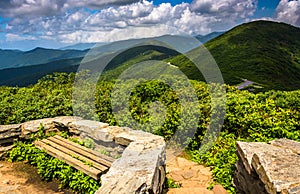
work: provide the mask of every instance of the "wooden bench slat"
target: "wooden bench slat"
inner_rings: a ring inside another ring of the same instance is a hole
[[[73,151],[69,149],[68,149],[66,144],[62,145],[60,145],[56,143],[51,141],[51,138],[48,139],[45,139],[41,141],[45,143],[47,143],[46,144],[59,150],[65,153],[66,154],[70,155],[71,157],[81,161],[86,161],[84,162],[90,163],[94,166],[93,167],[98,169],[102,171],[105,171],[109,168],[88,158]]]
[[[52,139],[54,138],[69,145],[70,145],[70,149],[72,149],[74,151],[79,152],[88,157],[90,156],[88,155],[91,154],[98,157],[95,161],[99,162],[109,167],[111,166],[111,165],[115,160],[115,159],[106,155],[100,153],[94,150],[87,148],[76,143],[63,138],[58,135],[55,135],[55,136],[50,139]],[[82,152],[80,151],[78,150],[82,150]],[[57,143],[59,142],[57,141],[56,141]],[[90,159],[92,159],[95,160],[92,158]],[[63,145],[65,145],[64,143]],[[86,153],[90,153],[88,154]]]
[[[93,167],[91,167],[82,163],[82,162],[74,158],[67,154],[63,153],[63,152],[48,145],[47,144],[40,141],[35,141],[34,143],[37,148],[41,149],[45,149],[49,155],[50,155],[64,161],[68,164],[79,170],[97,180],[99,180],[100,177],[99,177],[102,172],[102,171]]]
[[[73,151],[78,153],[79,154],[84,156],[96,162],[106,166],[109,167],[111,166],[111,162],[94,155],[89,152],[86,151],[82,148],[86,148],[82,146],[80,147],[76,145],[76,147],[72,145],[70,145],[70,141],[68,139],[67,141],[69,142],[63,141],[54,137],[51,137],[47,139],[49,140],[65,147]]]

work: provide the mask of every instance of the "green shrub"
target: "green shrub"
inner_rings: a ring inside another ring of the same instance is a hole
[[[165,187],[166,189],[173,188],[180,188],[181,186],[181,184],[176,182],[172,179],[170,178],[166,178],[165,181]]]

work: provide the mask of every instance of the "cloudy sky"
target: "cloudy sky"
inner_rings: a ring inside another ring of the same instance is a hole
[[[215,31],[223,31],[228,30],[237,25],[246,22],[259,19],[265,19],[285,22],[296,26],[300,26],[300,0],[182,0],[176,0],[172,1],[162,0],[146,1],[148,0],[0,0],[0,48],[29,50],[38,46],[49,48],[58,48],[62,46],[83,42],[109,42],[124,39],[157,36],[165,34],[187,34],[191,35],[206,34]]]

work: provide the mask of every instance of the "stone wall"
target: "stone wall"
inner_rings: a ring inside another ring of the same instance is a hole
[[[236,164],[236,171],[234,177],[234,183],[238,193],[245,194],[280,194],[278,193],[287,194],[300,194],[300,142],[298,142],[286,139],[278,139],[268,143],[254,142],[250,143],[244,142],[237,142],[237,152],[239,160]]]
[[[112,165],[107,173],[101,177],[101,188],[95,193],[100,194],[126,194],[130,193],[143,194],[157,194],[162,193],[165,176],[166,144],[163,138],[146,132],[133,130],[125,127],[109,126],[108,124],[95,121],[87,120],[77,117],[56,117],[31,121],[20,124],[8,125],[0,125],[0,156],[8,150],[12,148],[12,143],[17,140],[27,138],[32,134],[36,133],[42,123],[46,132],[55,131],[68,131],[73,134],[83,138],[92,140],[96,145],[95,149],[104,149],[114,157],[120,155],[120,156]]]

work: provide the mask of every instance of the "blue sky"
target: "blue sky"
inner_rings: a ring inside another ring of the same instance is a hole
[[[215,31],[226,31],[239,24],[260,19],[284,22],[300,27],[300,0],[188,0],[184,1],[176,0],[172,1],[164,0],[156,0],[152,1],[144,0],[50,0],[46,1],[42,0],[6,0],[0,2],[0,48],[5,49],[14,49],[29,50],[36,47],[57,48],[82,42],[109,42],[126,39],[159,36],[165,34],[182,34],[189,35],[206,34]]]
[[[156,5],[158,5],[162,3],[171,3],[173,6],[177,4],[184,3],[182,2],[190,3],[193,1],[191,0],[182,1],[180,0],[175,0],[171,1],[165,0],[156,0],[152,2]]]

